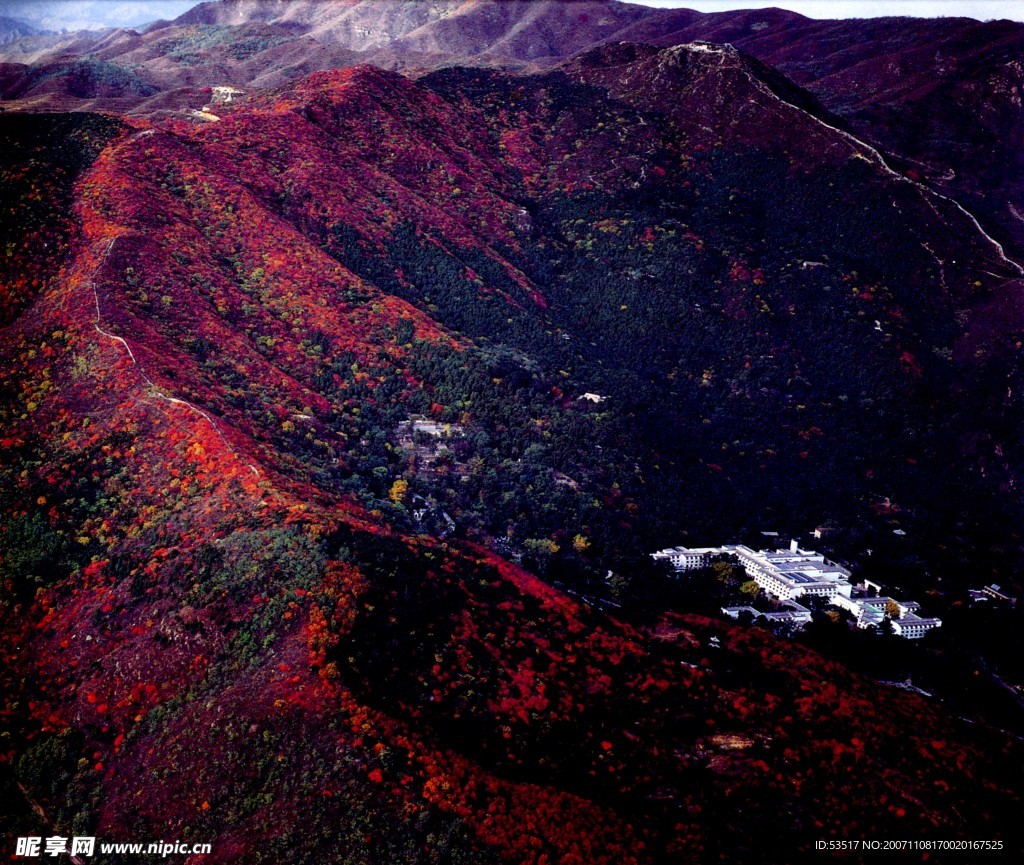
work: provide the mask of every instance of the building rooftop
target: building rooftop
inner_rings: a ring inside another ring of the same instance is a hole
[[[652,554],[656,559],[670,559],[678,571],[701,567],[701,560],[716,554],[732,554],[737,556],[752,578],[767,594],[790,604],[790,609],[763,613],[749,606],[722,607],[722,612],[735,620],[743,611],[775,621],[810,621],[810,611],[794,602],[794,598],[806,595],[822,597],[853,614],[859,627],[879,626],[889,619],[892,605],[898,607],[898,618],[892,618],[894,633],[914,639],[923,635],[924,631],[941,626],[941,619],[918,616],[920,605],[914,601],[897,601],[885,595],[869,596],[866,589],[868,584],[880,592],[880,584],[865,582],[865,588],[854,589],[849,581],[850,571],[813,550],[801,549],[794,540],[788,549],[755,551],[741,544],[699,548],[671,547]],[[984,591],[990,596],[999,592],[998,586],[988,586]]]

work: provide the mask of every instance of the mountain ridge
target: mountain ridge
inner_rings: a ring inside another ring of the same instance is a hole
[[[1024,184],[1024,130],[1013,102],[1024,84],[1016,57],[1024,43],[1024,25],[1007,21],[979,22],[968,19],[885,19],[816,21],[775,9],[706,14],[609,2],[570,3],[468,3],[451,0],[430,6],[361,0],[354,3],[204,3],[173,22],[163,22],[145,34],[81,34],[31,38],[10,44],[2,60],[46,66],[47,87],[31,92],[40,72],[30,67],[7,67],[11,83],[0,90],[12,106],[35,110],[79,108],[159,114],[202,106],[205,87],[226,84],[244,88],[273,86],[316,70],[366,61],[415,76],[446,65],[505,65],[527,72],[545,68],[601,42],[628,41],[664,45],[704,41],[730,43],[786,75],[848,124],[852,132],[875,148],[901,156],[932,183],[965,203],[1018,259],[1024,256],[1024,228],[1013,212],[1024,212],[1019,190]],[[146,99],[130,90],[75,96],[72,67],[52,67],[70,53],[124,66],[161,92]]]

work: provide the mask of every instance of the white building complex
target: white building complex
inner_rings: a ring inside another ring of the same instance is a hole
[[[856,590],[852,598],[834,598],[830,601],[836,606],[849,611],[854,615],[858,627],[865,628],[871,625],[879,626],[886,618],[889,610],[895,609],[897,616],[891,616],[893,631],[896,635],[910,639],[921,638],[927,631],[942,626],[939,618],[923,617],[918,614],[920,605],[913,601],[901,602],[886,596],[857,596]]]
[[[698,548],[672,547],[651,554],[655,560],[669,562],[676,571],[692,570],[707,566],[714,555],[728,554],[736,556],[748,574],[767,595],[785,602],[792,602],[801,597],[817,596],[852,614],[858,627],[880,626],[888,617],[896,635],[910,639],[921,638],[927,631],[941,626],[941,619],[918,616],[919,605],[914,601],[901,602],[880,594],[873,594],[870,589],[880,589],[875,583],[855,588],[850,582],[851,572],[814,551],[800,548],[794,540],[788,549],[755,551],[743,545]],[[788,617],[805,623],[810,613]],[[729,608],[723,611],[735,619],[739,608]]]

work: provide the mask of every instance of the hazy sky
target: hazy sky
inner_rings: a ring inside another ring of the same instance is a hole
[[[707,12],[772,6],[792,10],[814,18],[839,18],[905,15],[922,17],[945,16],[962,16],[980,19],[1005,18],[1024,20],[1024,0],[745,0],[630,0],[648,5],[683,7]],[[16,17],[50,29],[84,29],[114,26],[136,27],[154,20],[174,18],[196,4],[199,0],[0,0],[0,15]]]
[[[14,17],[53,30],[71,30],[118,26],[134,27],[160,19],[173,19],[197,4],[199,0],[0,0],[0,15]]]

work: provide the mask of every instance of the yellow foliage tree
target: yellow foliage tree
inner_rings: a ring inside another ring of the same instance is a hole
[[[403,479],[396,479],[392,485],[389,492],[389,497],[391,501],[398,503],[403,501],[407,493],[409,485],[407,481]]]

